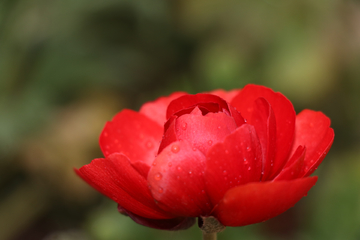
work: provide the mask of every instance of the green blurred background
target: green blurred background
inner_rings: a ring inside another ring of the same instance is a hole
[[[227,228],[225,232],[219,234],[219,239],[265,239],[360,239],[360,13],[360,1],[322,0],[168,0],[75,0],[1,0],[0,5],[0,240],[68,240],[201,239],[201,232],[196,226],[186,231],[174,232],[154,230],[138,225],[118,213],[115,204],[90,188],[75,175],[72,168],[81,166],[102,155],[98,145],[98,137],[106,121],[123,108],[139,109],[142,103],[175,91],[200,92],[220,88],[227,89],[240,88],[249,83],[263,84],[283,93],[293,102],[297,112],[305,108],[322,111],[331,118],[336,137],[333,147],[316,174],[320,179],[308,196],[287,212],[267,222],[240,228]]]

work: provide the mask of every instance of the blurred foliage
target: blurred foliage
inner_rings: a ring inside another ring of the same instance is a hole
[[[360,125],[360,2],[353,0],[291,0],[241,0],[196,0],[154,0],[150,2],[143,0],[79,0],[75,1],[65,0],[2,0],[0,4],[0,239],[13,240],[57,239],[61,240],[170,239],[200,239],[200,232],[196,226],[187,231],[175,232],[160,231],[139,226],[126,217],[117,213],[115,204],[101,196],[76,177],[71,169],[88,163],[94,158],[102,156],[97,141],[103,125],[117,112],[124,108],[138,109],[144,102],[175,91],[200,92],[220,88],[227,89],[240,88],[249,83],[263,84],[283,93],[294,103],[297,112],[308,108],[322,111],[331,117],[336,136],[333,148],[318,171],[319,181],[308,196],[287,212],[265,223],[239,228],[228,228],[218,235],[220,239],[360,239],[360,167],[359,163]]]

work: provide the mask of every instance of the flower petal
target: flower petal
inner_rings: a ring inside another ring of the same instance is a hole
[[[193,108],[197,106],[202,107],[203,107],[209,111],[213,112],[217,112],[222,111],[225,109],[229,111],[227,102],[219,97],[211,94],[197,94],[195,95],[185,95],[178,98],[171,102],[168,107],[166,117],[167,115],[167,120],[168,119],[173,115],[185,109]]]
[[[304,160],[305,156],[306,148],[300,145],[294,153],[281,172],[275,177],[273,181],[288,180],[297,179],[302,172],[304,164]]]
[[[190,228],[195,222],[195,218],[181,217],[174,218],[170,219],[151,219],[142,217],[133,213],[118,205],[118,209],[120,213],[125,214],[128,216],[137,223],[141,225],[157,229],[164,230],[169,230],[173,231],[178,230],[184,230]]]
[[[225,91],[221,89],[219,89],[209,92],[211,94],[216,95],[228,102],[231,102],[234,97],[239,93],[240,89],[236,89],[229,91]]]
[[[166,110],[170,102],[179,97],[186,94],[185,92],[176,92],[167,97],[161,97],[152,102],[148,102],[143,105],[140,109],[140,113],[146,116],[155,122],[156,122],[161,126],[163,126],[166,121]]]
[[[94,188],[119,204],[124,208],[142,217],[156,219],[164,219],[173,218],[174,216],[163,211],[156,205],[152,196],[149,190],[147,181],[141,173],[134,168],[126,156],[118,153],[114,153],[105,159],[95,159],[90,164],[86,165],[75,171],[81,177]]]
[[[305,146],[307,150],[305,156],[303,174],[299,177],[308,176],[315,171],[326,155],[330,148],[333,142],[334,136],[334,132],[332,128],[330,128],[330,119],[321,112],[318,112],[310,110],[305,110],[297,115],[296,122],[295,138],[292,151],[293,153],[299,145]]]
[[[276,147],[276,125],[274,113],[271,106],[267,100],[262,97],[255,100],[253,109],[254,109],[252,116],[252,123],[255,128],[257,134],[259,138],[262,150],[262,177],[262,181],[268,180],[268,179],[272,173],[272,170],[278,168],[278,164],[283,164],[280,161],[276,162],[274,160],[277,148]]]
[[[205,154],[212,145],[222,140],[237,128],[237,126],[233,118],[224,113],[221,112],[217,113],[209,113],[204,116],[200,115],[190,114],[183,115],[176,120],[176,134],[178,140],[185,140],[193,144],[193,147],[195,147]]]
[[[257,99],[261,97],[265,98],[270,104],[274,112],[276,123],[276,153],[274,161],[275,164],[272,170],[272,174],[269,178],[275,177],[276,175],[286,163],[290,154],[290,150],[294,139],[295,121],[296,114],[292,104],[285,96],[280,93],[275,93],[274,91],[267,87],[250,84],[245,86],[231,102],[232,105],[241,113],[244,118],[248,120],[248,123],[252,124],[251,116],[254,109],[252,103]]]
[[[301,198],[305,196],[312,186],[314,186],[317,180],[317,176],[305,178],[297,179],[290,181],[283,181],[263,182],[251,183],[233,188],[228,191],[215,209],[214,215],[224,226],[242,226],[262,222],[274,217],[284,212],[295,205]]]
[[[165,148],[158,156],[154,162],[148,175],[148,181],[150,185],[153,196],[158,202],[159,206],[166,211],[178,216],[195,217],[208,214],[211,210],[211,206],[210,201],[205,191],[205,186],[203,178],[203,174],[205,162],[205,156],[198,150],[193,148],[190,144],[185,141],[177,141]]]
[[[105,157],[117,152],[122,153],[128,157],[132,161],[142,161],[150,165],[154,159],[156,154],[162,137],[163,131],[161,126],[147,117],[134,111],[126,109],[117,114],[110,122],[107,122],[100,137],[100,145]]]
[[[225,138],[223,142],[218,143],[211,148],[207,154],[205,174],[206,184],[206,188],[213,204],[216,205],[223,197],[227,190],[239,185],[254,181],[260,181],[262,168],[262,156],[260,143],[256,135],[254,127],[248,124],[244,124],[231,134]]]

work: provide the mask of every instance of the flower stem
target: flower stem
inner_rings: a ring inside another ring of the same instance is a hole
[[[217,233],[207,233],[203,232],[203,240],[217,240]]]

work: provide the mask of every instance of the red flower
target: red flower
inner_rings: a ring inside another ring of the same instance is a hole
[[[119,204],[119,211],[129,216],[137,223],[154,228],[174,230],[189,228],[198,216],[213,216],[225,226],[241,226],[261,222],[276,216],[290,208],[305,195],[316,182],[318,177],[309,177],[322,161],[332,145],[334,134],[329,118],[320,112],[305,110],[296,115],[291,102],[281,94],[263,86],[247,85],[243,89],[227,92],[220,90],[207,94],[190,95],[183,93],[177,93],[144,104],[139,111],[123,110],[107,123],[100,137],[100,145],[105,157],[97,159],[77,170],[77,174],[93,187]]]

